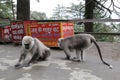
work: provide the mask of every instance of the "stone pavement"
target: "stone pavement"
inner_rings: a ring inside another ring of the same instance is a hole
[[[87,50],[86,50],[84,62],[76,62],[65,60],[64,59],[65,55],[63,51],[64,50],[56,49],[51,48],[51,55],[47,61],[40,62],[35,64],[33,64],[29,67],[24,67],[19,69],[15,69],[14,66],[16,63],[19,57],[20,53],[20,46],[13,46],[12,44],[4,45],[0,45],[0,80],[120,80],[120,52],[119,47],[120,45],[117,43],[108,43],[100,42],[99,44],[101,47],[103,55],[104,60],[109,63],[113,65],[113,69],[109,69],[106,65],[102,64],[102,63],[99,58],[98,53],[95,47],[93,46]],[[71,55],[75,56],[74,54]]]

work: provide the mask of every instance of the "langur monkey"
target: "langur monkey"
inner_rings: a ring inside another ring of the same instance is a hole
[[[31,59],[28,61],[29,62],[25,64],[26,67],[30,65],[30,63],[33,63],[39,61],[43,61],[47,59],[50,55],[50,49],[44,45],[41,41],[36,38],[32,38],[31,36],[24,36],[22,40],[21,55],[16,65],[15,64],[15,68],[19,68],[22,64],[23,66],[23,64],[28,53],[32,54],[31,55]]]
[[[81,60],[83,60],[83,51],[88,48],[93,44],[91,43],[94,43],[98,51],[100,58],[103,63],[104,64],[108,66],[110,66],[108,67],[112,69],[112,66],[103,60],[100,48],[96,41],[96,40],[92,35],[88,34],[78,34],[70,37],[64,38],[59,38],[58,41],[58,46],[62,49],[63,49],[66,55],[66,58],[69,59],[71,58],[70,52],[74,50],[72,49],[76,50],[76,58],[75,56],[72,60],[76,61],[80,61],[80,52],[81,54]]]

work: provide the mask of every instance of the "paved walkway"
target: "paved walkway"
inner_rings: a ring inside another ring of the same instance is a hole
[[[48,61],[39,62],[39,63],[31,65],[30,67],[26,67],[19,69],[14,69],[14,66],[17,61],[20,54],[20,46],[14,46],[10,44],[8,45],[0,45],[0,80],[120,80],[120,43],[111,43],[99,42],[99,44],[101,48],[104,59],[104,60],[113,65],[113,69],[110,69],[100,61],[96,48],[93,46],[87,50],[86,50],[84,62],[74,62],[66,60],[64,60],[64,58],[65,56],[63,51],[58,49],[51,49],[52,53]]]

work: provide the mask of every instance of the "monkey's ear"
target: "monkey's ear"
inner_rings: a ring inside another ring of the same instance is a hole
[[[58,41],[63,41],[63,38],[59,38]]]
[[[58,43],[63,43],[64,39],[65,38],[59,38],[58,41]]]

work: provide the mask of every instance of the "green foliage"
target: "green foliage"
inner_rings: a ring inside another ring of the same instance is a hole
[[[0,25],[9,24],[10,24],[10,21],[0,21]]]
[[[13,2],[12,4],[11,0],[0,0],[0,18],[3,19],[7,19],[5,18],[10,19],[14,18],[11,16],[13,16],[12,13],[12,6]]]
[[[61,7],[58,3],[57,7],[53,10],[53,14],[51,18],[51,19],[56,20],[60,20],[69,18],[68,17],[68,16],[66,12],[66,7],[62,6]]]
[[[62,6],[58,4],[56,8],[53,10],[53,14],[51,18],[52,19],[56,20],[59,19],[78,19],[83,18],[84,13],[83,15],[84,12],[84,8],[82,3],[80,2],[81,3],[77,4],[72,3],[70,7],[66,7],[62,5]]]
[[[102,33],[107,32],[112,32],[112,30],[109,25],[107,25],[104,23],[95,23],[94,26],[94,32],[98,32]]]
[[[112,28],[108,25],[107,25],[104,23],[95,23],[94,26],[94,32],[98,33],[96,32],[101,33],[108,33],[113,32]],[[100,41],[108,41],[113,42],[114,40],[114,36],[102,35],[95,35],[96,39]]]
[[[44,13],[33,11],[32,13],[31,11],[30,18],[32,20],[43,20],[47,19],[47,17],[45,13]]]
[[[84,30],[84,24],[78,25],[79,24],[74,24],[74,32],[83,32]]]
[[[79,19],[83,18],[84,14],[84,10],[85,12],[84,7],[81,1],[79,4],[72,3],[70,7],[67,7],[67,8],[66,12],[70,14],[69,16],[73,19]]]

